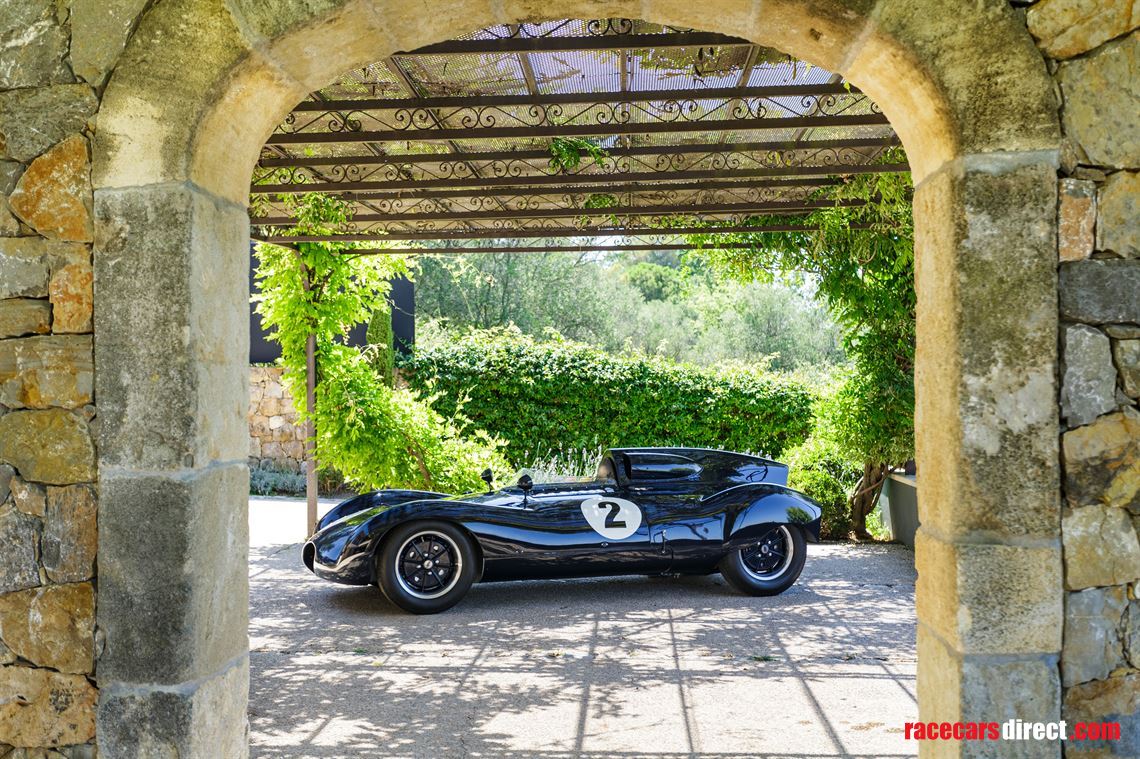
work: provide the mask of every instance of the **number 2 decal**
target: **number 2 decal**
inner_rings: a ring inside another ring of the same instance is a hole
[[[620,540],[635,534],[641,525],[643,516],[640,507],[633,502],[620,498],[597,496],[592,496],[581,502],[581,510],[587,522],[596,533],[609,540]]]
[[[604,523],[604,527],[613,529],[626,527],[626,522],[623,520],[619,522],[617,518],[621,510],[621,505],[613,501],[601,501],[596,505],[602,509],[609,509],[609,512],[605,519]]]

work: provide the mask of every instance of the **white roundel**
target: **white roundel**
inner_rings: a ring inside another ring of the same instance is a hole
[[[641,509],[634,503],[625,499],[602,496],[593,496],[581,502],[581,510],[591,528],[605,538],[612,540],[624,539],[635,533],[641,525],[642,517]]]

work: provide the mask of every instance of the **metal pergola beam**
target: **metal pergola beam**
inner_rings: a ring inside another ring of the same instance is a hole
[[[755,245],[748,243],[727,243],[699,246],[680,243],[644,243],[595,246],[589,245],[563,246],[490,246],[486,247],[472,246],[450,246],[439,248],[411,247],[366,249],[348,249],[342,252],[347,255],[453,255],[503,253],[542,254],[549,253],[638,252],[688,250],[696,251],[715,249],[731,250],[736,249],[753,249]]]
[[[329,193],[340,194],[345,201],[409,200],[444,198],[511,197],[556,197],[566,195],[601,194],[626,195],[658,194],[665,192],[739,191],[757,189],[800,188],[821,188],[837,186],[840,182],[816,178],[791,178],[748,182],[711,180],[697,182],[650,185],[643,183],[635,183],[591,186],[586,188],[567,186],[535,187],[520,191],[514,188],[487,188],[420,190],[400,190],[389,192],[359,192],[330,190]]]
[[[671,145],[648,145],[606,148],[609,159],[631,156],[747,153],[798,150],[860,149],[864,148],[881,149],[900,145],[898,138],[893,135],[886,137],[800,141],[784,141],[724,143],[694,143]],[[281,158],[262,158],[257,164],[264,168],[291,167],[308,167],[351,164],[356,165],[415,164],[448,163],[455,161],[542,160],[551,158],[550,150],[520,150],[516,151],[499,151],[421,154],[388,154],[380,156],[297,157]]]
[[[370,98],[331,100],[306,100],[295,106],[293,112],[315,112],[385,110],[432,108],[446,109],[453,108],[515,107],[579,104],[611,104],[618,106],[626,103],[694,101],[701,100],[745,100],[828,95],[861,95],[861,91],[843,84],[826,82],[815,84],[748,86],[679,90],[656,90],[551,94],[515,95],[438,96],[419,98]]]
[[[647,34],[615,34],[584,36],[511,37],[459,40],[452,40],[428,45],[412,51],[402,52],[397,55],[457,55],[595,51],[602,50],[698,47],[711,47],[731,45],[750,45],[749,40],[716,33],[690,31],[682,32]]]
[[[737,234],[783,232],[807,232],[818,231],[817,227],[806,225],[786,224],[754,226],[742,225],[720,226],[694,226],[669,228],[642,226],[617,229],[598,229],[584,230],[576,228],[518,229],[484,229],[449,232],[413,231],[399,232],[293,236],[287,235],[254,235],[255,240],[273,243],[318,242],[432,241],[487,239],[530,239],[541,240],[594,238],[599,237],[668,236],[706,234]],[[851,229],[865,229],[870,225],[854,224]]]
[[[611,123],[476,128],[406,129],[363,131],[280,133],[271,135],[266,145],[347,144],[366,142],[446,142],[452,140],[479,140],[662,134],[717,131],[758,131],[792,129],[807,127],[857,127],[890,125],[885,115],[878,113],[852,115],[768,118],[722,119],[615,124]]]
[[[543,208],[446,212],[392,212],[355,214],[350,220],[357,223],[442,221],[447,222],[490,221],[506,219],[521,221],[535,219],[555,219],[589,217],[620,217],[669,216],[685,214],[784,214],[823,208],[862,206],[866,201],[858,200],[835,201],[831,200],[800,200],[741,203],[718,203],[666,204],[651,206],[616,206],[604,208]],[[253,218],[250,222],[262,226],[278,226],[294,223],[294,218],[285,216]]]
[[[626,182],[653,182],[663,189],[668,181],[777,178],[797,176],[824,176],[907,171],[909,167],[899,164],[876,164],[872,165],[839,165],[801,166],[755,169],[719,169],[664,172],[618,172],[564,175],[539,175],[519,177],[454,177],[417,180],[371,181],[297,184],[263,184],[251,186],[251,194],[294,194],[314,192],[391,190],[407,190],[436,187],[515,187],[526,188],[542,186],[600,185],[617,181]]]

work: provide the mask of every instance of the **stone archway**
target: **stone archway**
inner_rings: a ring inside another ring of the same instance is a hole
[[[1052,82],[1030,37],[1009,8],[993,1],[949,10],[935,0],[722,0],[701,6],[667,0],[456,1],[437,14],[430,6],[390,0],[332,2],[163,0],[146,12],[114,71],[100,107],[94,144],[96,393],[99,400],[99,562],[97,620],[105,643],[98,660],[100,752],[109,757],[175,752],[188,756],[239,756],[245,752],[244,713],[248,680],[246,626],[245,247],[249,232],[245,206],[249,178],[264,138],[293,104],[350,67],[489,25],[545,17],[623,16],[738,35],[843,73],[885,108],[915,167],[919,325],[917,434],[923,525],[918,548],[919,698],[923,720],[1059,719],[1063,587],[1055,378],[1057,321],[1056,195],[1060,134]]]

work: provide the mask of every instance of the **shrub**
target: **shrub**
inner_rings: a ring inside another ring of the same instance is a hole
[[[526,465],[553,450],[595,449],[600,446],[678,445],[780,453],[804,441],[811,426],[812,395],[801,382],[754,367],[703,369],[658,358],[615,356],[583,344],[559,340],[539,342],[514,330],[475,331],[453,342],[421,350],[402,364],[410,387],[438,395],[434,405],[445,417],[460,411],[474,426],[508,442],[506,452],[513,465]]]
[[[478,474],[487,466],[500,473],[508,467],[500,452],[501,443],[480,430],[469,430],[466,420],[454,413],[444,417],[430,405],[433,398],[422,399],[415,390],[388,388],[360,352],[347,346],[332,346],[335,358],[326,362],[317,398],[317,443],[322,462],[335,467],[349,483],[366,490],[390,487],[406,487],[456,493],[470,492],[484,487]]]
[[[250,469],[250,493],[254,495],[266,496],[275,495],[304,495],[306,491],[306,479],[304,474],[289,470],[270,467],[255,467]]]
[[[806,442],[789,452],[785,460],[789,467],[789,485],[807,494],[821,505],[823,512],[821,523],[821,537],[825,539],[847,539],[850,528],[850,507],[848,498],[860,476],[861,471],[858,465],[850,461],[837,442],[820,434],[813,434]]]

